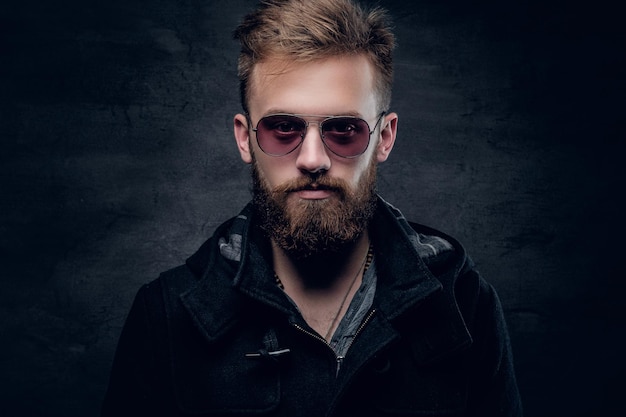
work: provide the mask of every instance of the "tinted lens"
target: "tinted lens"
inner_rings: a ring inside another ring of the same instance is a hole
[[[258,144],[262,151],[270,155],[279,156],[287,154],[296,149],[303,139],[306,129],[306,122],[299,117],[287,115],[275,115],[262,118],[258,123],[256,132]]]
[[[354,157],[363,153],[368,147],[370,136],[370,132],[368,124],[362,119],[351,117],[335,117],[324,120],[322,124],[322,131],[324,141],[329,150],[338,155],[344,157]]]
[[[256,130],[257,141],[259,146],[264,153],[274,156],[283,156],[295,150],[303,140],[306,134],[307,122],[298,116],[285,114],[279,114],[263,117],[258,123]],[[352,117],[331,117],[322,121],[320,125],[325,146],[332,152],[339,156],[350,158],[361,155],[368,147],[370,136],[369,125],[363,119]]]

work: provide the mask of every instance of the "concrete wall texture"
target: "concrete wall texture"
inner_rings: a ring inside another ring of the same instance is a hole
[[[249,170],[239,159],[232,136],[232,116],[239,111],[236,74],[237,47],[230,32],[253,1],[135,0],[97,2],[24,0],[0,4],[0,414],[7,416],[97,416],[119,331],[136,290],[163,270],[180,264],[209,236],[216,225],[238,212],[249,198]],[[394,109],[400,116],[399,135],[394,153],[380,169],[380,193],[412,219],[440,229],[462,240],[485,277],[498,289],[506,309],[527,416],[622,416],[626,376],[623,295],[625,270],[622,258],[624,163],[625,42],[617,12],[598,2],[583,4],[564,0],[456,1],[381,1],[395,18],[398,41]]]

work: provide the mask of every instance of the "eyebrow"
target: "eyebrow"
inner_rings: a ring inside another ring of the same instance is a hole
[[[348,116],[352,117],[363,118],[363,117],[359,112],[355,111],[350,111],[333,114],[316,114],[300,113],[296,113],[282,109],[278,108],[271,108],[260,117],[264,117],[269,115],[280,114],[284,114],[298,116],[305,116],[309,117],[322,118]]]

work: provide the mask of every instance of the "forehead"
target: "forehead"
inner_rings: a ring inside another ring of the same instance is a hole
[[[309,62],[292,62],[279,58],[267,59],[255,65],[250,82],[249,106],[251,114],[260,117],[267,114],[282,112],[289,113],[330,115],[335,114],[351,114],[370,117],[376,113],[375,71],[370,61],[363,55],[352,55],[325,58]]]

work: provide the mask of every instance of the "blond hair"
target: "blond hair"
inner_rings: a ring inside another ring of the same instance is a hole
[[[365,54],[376,69],[376,88],[379,98],[380,111],[386,111],[390,105],[393,76],[392,54],[395,44],[395,40],[386,11],[377,7],[366,11],[351,0],[261,0],[258,9],[247,15],[234,32],[234,36],[241,44],[238,66],[241,102],[243,109],[247,112],[251,76],[255,65],[269,58],[285,58],[292,62],[309,62],[334,56]]]

